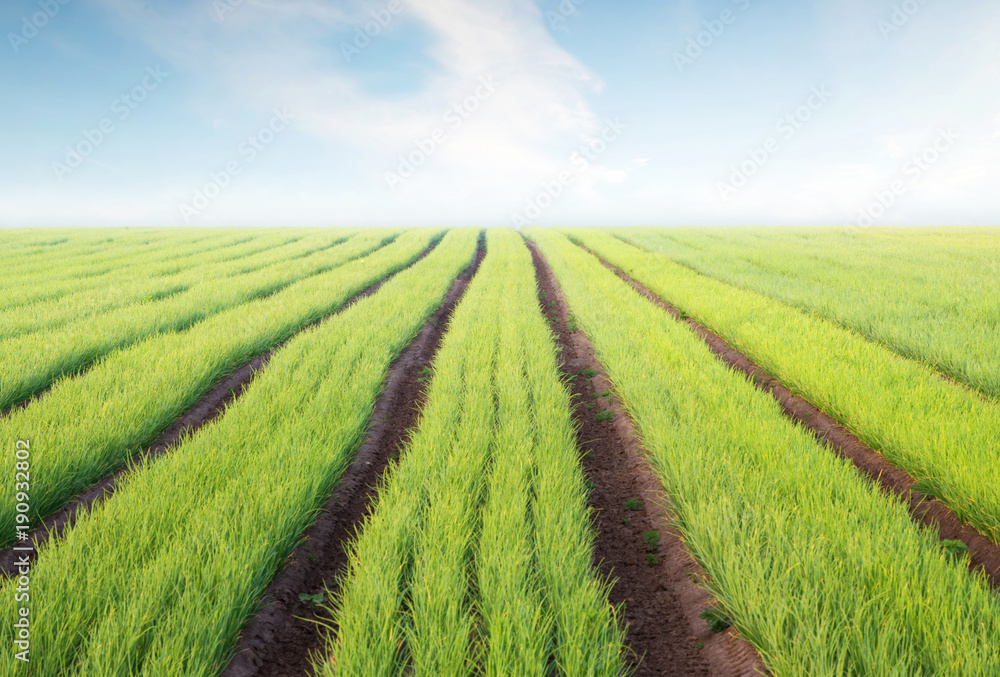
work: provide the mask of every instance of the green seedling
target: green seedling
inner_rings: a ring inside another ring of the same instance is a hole
[[[429,366],[425,366],[419,373],[418,376],[417,381],[422,383],[423,382],[429,381],[433,373],[433,372]]]
[[[595,420],[600,421],[604,421],[608,422],[613,421],[615,417],[615,413],[610,410],[605,410],[595,415]]]
[[[588,367],[580,371],[579,373],[588,379],[592,378],[596,375],[596,371],[592,368]]]
[[[643,533],[643,539],[648,551],[652,552],[656,552],[662,539],[658,530],[651,530]]]
[[[942,547],[949,561],[955,561],[965,556],[969,553],[969,549],[967,545],[961,541],[955,540],[942,540]]]
[[[603,392],[598,394],[594,394],[593,397],[595,398],[604,397],[608,397],[612,394],[610,390],[606,390]]]
[[[658,555],[654,553],[649,553],[644,556],[649,567],[655,567],[658,563]]]
[[[626,510],[633,511],[637,511],[641,509],[642,503],[640,499],[630,499],[625,501],[624,501],[623,505]]]
[[[585,481],[585,485],[588,491],[592,491],[596,487],[595,483],[588,479],[586,480]]]
[[[706,622],[712,633],[720,633],[731,627],[732,623],[731,619],[725,611],[717,607],[706,607],[698,616]]]
[[[323,604],[324,600],[324,593],[320,592],[315,594],[299,593],[298,598],[302,601],[308,602],[314,605],[319,605]]]
[[[701,641],[696,643],[696,649],[700,650],[703,649],[705,644],[704,641]]]
[[[623,518],[622,523],[627,526],[628,525],[630,524],[630,518]]]
[[[595,407],[595,403],[591,402],[592,403],[588,403],[584,404],[585,408],[589,409],[593,409]]]

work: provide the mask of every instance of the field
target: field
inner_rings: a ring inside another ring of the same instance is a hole
[[[1000,671],[1000,229],[540,228],[523,229],[41,229],[0,231],[0,474],[1,676],[560,675],[988,676]]]

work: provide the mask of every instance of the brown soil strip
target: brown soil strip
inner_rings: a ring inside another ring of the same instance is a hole
[[[970,571],[982,571],[994,590],[1000,590],[1000,547],[974,528],[960,521],[947,505],[914,490],[915,478],[894,465],[842,426],[837,421],[785,387],[781,382],[719,336],[683,314],[676,308],[611,264],[595,255],[601,263],[643,296],[678,319],[684,320],[698,336],[702,338],[717,357],[734,369],[742,373],[759,389],[772,395],[787,416],[810,430],[819,441],[827,445],[842,457],[851,461],[862,474],[889,495],[898,496],[907,507],[914,522],[937,531],[941,539],[962,541],[970,550]]]
[[[596,521],[595,561],[602,574],[615,580],[610,595],[613,604],[626,603],[622,614],[628,625],[627,643],[635,655],[631,666],[637,676],[680,675],[748,676],[766,673],[758,655],[733,629],[714,635],[698,614],[714,603],[708,592],[693,582],[705,575],[691,556],[672,523],[669,500],[652,470],[635,428],[621,404],[609,393],[613,388],[583,331],[569,331],[569,309],[548,264],[534,244],[530,243],[543,310],[549,319],[561,353],[562,367],[572,385],[578,444],[584,452],[582,463],[592,487],[590,498]],[[662,538],[658,546],[648,546],[643,535],[656,529]],[[603,411],[614,411],[613,421],[598,421],[594,415]],[[628,507],[624,503],[639,500]]]
[[[168,452],[186,436],[195,432],[222,414],[229,405],[240,397],[259,371],[265,367],[272,354],[290,339],[257,356],[231,372],[215,385],[153,442],[124,467],[107,476],[73,499],[66,505],[48,517],[29,533],[28,541],[35,544],[35,550],[27,554],[32,562],[37,558],[37,549],[60,535],[74,524],[81,509],[87,509],[112,495],[121,479],[133,472],[140,471],[143,466]],[[300,332],[320,325],[363,298],[373,294],[397,273],[394,273],[358,293],[332,313],[303,327]],[[17,570],[16,563],[25,551],[15,551],[13,547],[24,547],[24,542],[0,551],[0,577],[12,577]],[[414,265],[429,254],[440,240],[435,240],[409,266]]]
[[[485,238],[481,238],[475,260],[454,282],[439,308],[390,367],[383,391],[376,402],[366,437],[333,494],[323,507],[316,522],[307,530],[302,544],[298,546],[265,591],[264,606],[249,622],[243,631],[233,659],[222,673],[223,677],[285,677],[311,674],[311,657],[323,649],[323,624],[330,628],[335,621],[309,602],[299,599],[299,594],[314,594],[329,590],[335,594],[337,584],[348,563],[344,546],[358,531],[369,513],[379,482],[391,458],[400,451],[417,425],[427,385],[420,372],[433,361],[451,316],[485,255]]]

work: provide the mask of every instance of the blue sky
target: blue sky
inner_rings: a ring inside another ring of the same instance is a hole
[[[0,86],[5,104],[0,110],[0,225],[419,225],[998,224],[1000,212],[1000,5],[982,0],[675,1],[525,0],[7,0],[0,8]]]

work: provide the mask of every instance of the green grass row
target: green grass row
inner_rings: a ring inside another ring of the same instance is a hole
[[[581,329],[588,335],[623,404],[635,422],[658,475],[670,497],[685,542],[706,573],[707,585],[740,632],[757,648],[774,676],[825,675],[908,676],[919,675],[980,676],[1000,674],[1000,603],[981,577],[970,575],[965,558],[947,553],[934,532],[914,526],[904,505],[867,484],[850,464],[819,444],[811,434],[785,417],[777,403],[719,360],[689,328],[635,292],[592,257],[556,231],[526,229],[549,260]],[[762,327],[783,327],[765,316],[753,318]],[[701,284],[693,293],[708,299],[712,291]]]
[[[214,283],[262,269],[273,264],[300,259],[342,243],[353,232],[330,230],[287,241],[287,236],[271,238],[263,237],[223,249],[186,254],[178,270],[161,273],[163,263],[153,266],[145,264],[139,272],[111,280],[97,289],[87,288],[51,299],[0,310],[0,339],[56,328],[68,323],[136,304],[150,303],[186,291],[199,284]]]
[[[488,255],[454,314],[435,361],[426,404],[417,429],[399,464],[391,465],[370,516],[349,552],[349,568],[333,609],[338,631],[328,639],[328,657],[316,666],[317,674],[374,677],[382,675],[616,675],[622,673],[623,635],[603,584],[592,569],[592,533],[567,392],[559,378],[552,337],[539,309],[532,260],[522,240],[510,229],[488,230]]]
[[[975,526],[993,541],[1000,542],[1000,444],[1000,404],[982,399],[978,394],[942,379],[930,368],[901,357],[890,350],[840,326],[771,299],[698,274],[659,255],[648,254],[600,232],[574,231],[572,236],[719,335],[844,426],[920,483],[918,488],[945,501],[961,519]]]
[[[205,280],[183,291],[158,300],[120,308],[72,322],[56,329],[19,336],[0,342],[0,411],[21,402],[46,388],[60,377],[77,374],[108,353],[159,334],[181,331],[221,312],[273,294],[302,279],[328,271],[367,254],[381,246],[394,235],[379,231],[357,235],[341,245],[317,251],[305,257],[283,260],[244,274]]]
[[[42,399],[0,421],[0,443],[11,447],[17,439],[32,439],[32,474],[31,517],[37,521],[60,507],[66,501],[126,462],[130,455],[150,442],[231,370],[296,333],[301,328],[333,312],[360,291],[412,263],[441,231],[430,228],[405,232],[390,245],[326,273],[306,278],[271,296],[221,312],[183,332],[163,334],[110,354],[81,377],[60,380]],[[14,484],[7,481],[0,497],[0,543],[7,544],[14,538],[15,515]],[[0,455],[0,471],[13,478],[15,460],[12,454]]]
[[[910,229],[632,229],[615,231],[633,243],[688,266],[704,274],[768,296],[841,324],[914,360],[920,361],[994,398],[1000,398],[1000,310],[1000,228]]]
[[[32,672],[36,677],[133,675],[193,677],[219,674],[234,649],[242,623],[253,613],[264,590],[342,476],[362,438],[390,364],[436,308],[455,276],[472,261],[478,233],[470,229],[451,231],[429,256],[318,328],[302,333],[276,353],[267,369],[222,417],[192,436],[166,456],[130,476],[125,485],[76,524],[63,540],[43,549],[31,572]],[[10,581],[0,593],[0,644],[10,647],[17,606]],[[18,664],[11,650],[0,653],[0,674],[12,674]],[[326,291],[336,295],[336,285],[331,283]]]
[[[71,256],[61,256],[54,252],[47,255],[39,255],[34,267],[19,260],[12,261],[1,287],[0,310],[18,307],[47,300],[52,300],[71,293],[100,289],[132,276],[148,276],[154,274],[169,274],[183,269],[190,256],[219,256],[220,260],[229,256],[229,250],[257,240],[261,240],[259,251],[268,247],[287,243],[298,237],[290,232],[256,234],[244,232],[220,233],[210,237],[189,233],[186,238],[181,234],[145,245],[133,244],[134,240],[114,233],[110,235],[111,241],[105,245],[82,250]]]

